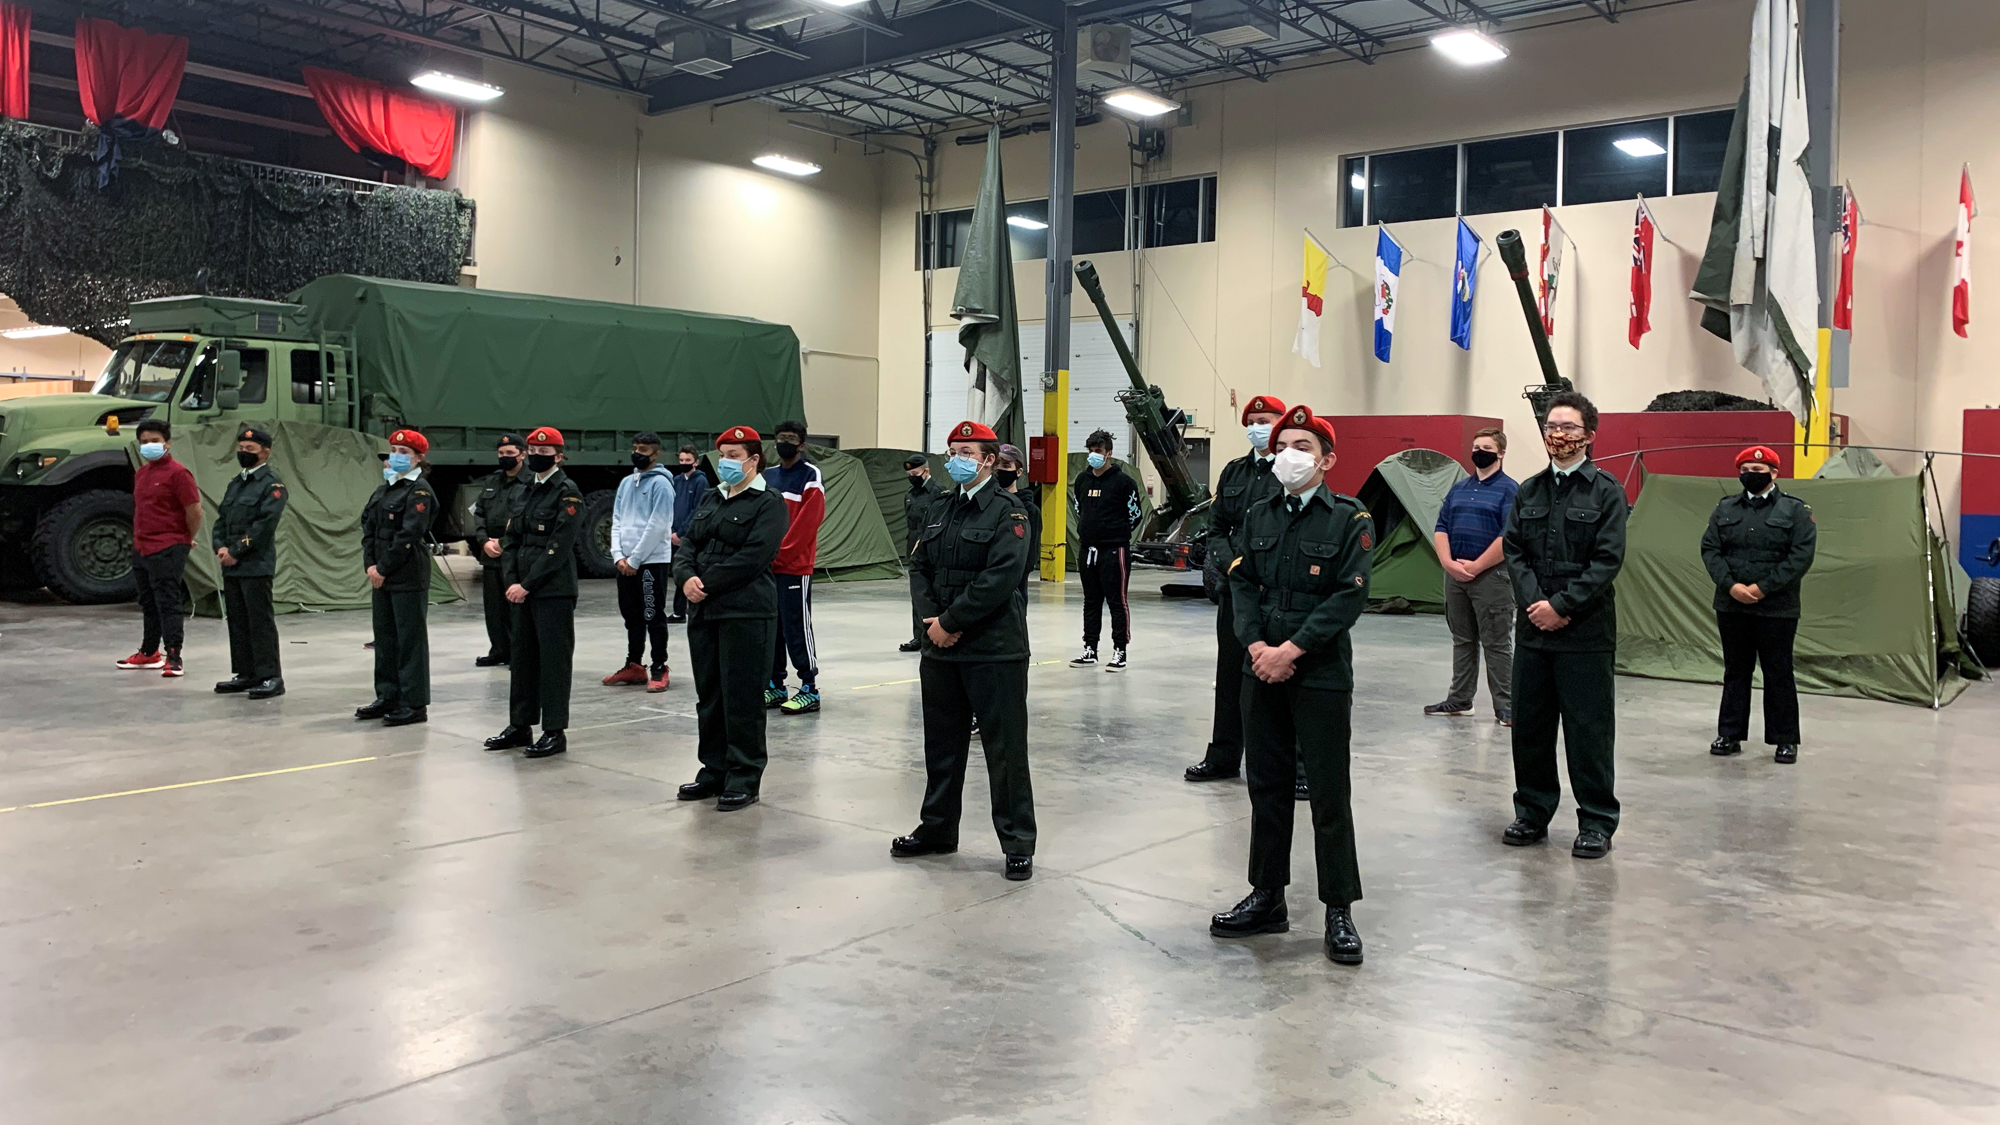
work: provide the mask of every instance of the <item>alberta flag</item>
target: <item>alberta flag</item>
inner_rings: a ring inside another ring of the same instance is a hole
[[[1472,322],[1472,306],[1476,285],[1476,276],[1481,239],[1461,218],[1458,223],[1450,327],[1450,337],[1453,343],[1469,352]]]
[[[1374,324],[1374,352],[1378,360],[1387,363],[1390,358],[1403,249],[1384,229],[1378,229],[1378,248],[1375,263]]]

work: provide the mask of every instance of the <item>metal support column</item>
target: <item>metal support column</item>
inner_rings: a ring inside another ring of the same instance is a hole
[[[1827,458],[1832,391],[1848,384],[1848,332],[1831,329],[1831,316],[1838,283],[1840,223],[1844,202],[1839,171],[1839,38],[1840,0],[1799,0],[1802,54],[1809,127],[1809,176],[1812,192],[1819,305],[1813,417],[1809,426],[1797,427],[1794,476],[1810,477]]]
[[[1050,176],[1045,297],[1045,358],[1042,380],[1044,395],[1043,433],[1051,438],[1049,453],[1058,481],[1043,485],[1043,544],[1041,572],[1044,581],[1063,582],[1066,573],[1067,505],[1064,495],[1067,460],[1065,444],[1070,347],[1073,233],[1077,20],[1074,8],[1065,3],[1061,27],[1054,31],[1050,60]]]

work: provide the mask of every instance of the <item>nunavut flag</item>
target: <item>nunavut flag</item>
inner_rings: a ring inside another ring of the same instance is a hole
[[[1320,330],[1324,312],[1324,296],[1331,255],[1308,233],[1304,240],[1303,274],[1299,323],[1291,349],[1316,368],[1321,367],[1320,346]]]

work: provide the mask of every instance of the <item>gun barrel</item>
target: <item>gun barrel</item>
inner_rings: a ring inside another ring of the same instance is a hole
[[[1093,304],[1106,328],[1108,335],[1133,386],[1143,393],[1148,386],[1110,308],[1093,262],[1086,260],[1075,265],[1076,277]]]
[[[1557,391],[1572,389],[1572,384],[1560,374],[1530,281],[1524,245],[1519,230],[1506,230],[1496,237],[1496,250],[1507,267],[1521,303],[1545,384],[1541,389],[1530,388],[1526,395],[1533,405],[1539,423],[1546,412],[1545,401]]]

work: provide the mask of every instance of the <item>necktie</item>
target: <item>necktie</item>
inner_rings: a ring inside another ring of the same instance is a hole
[[[1289,513],[1293,516],[1297,516],[1302,511],[1303,503],[1300,497],[1295,495],[1288,497],[1287,504]]]

